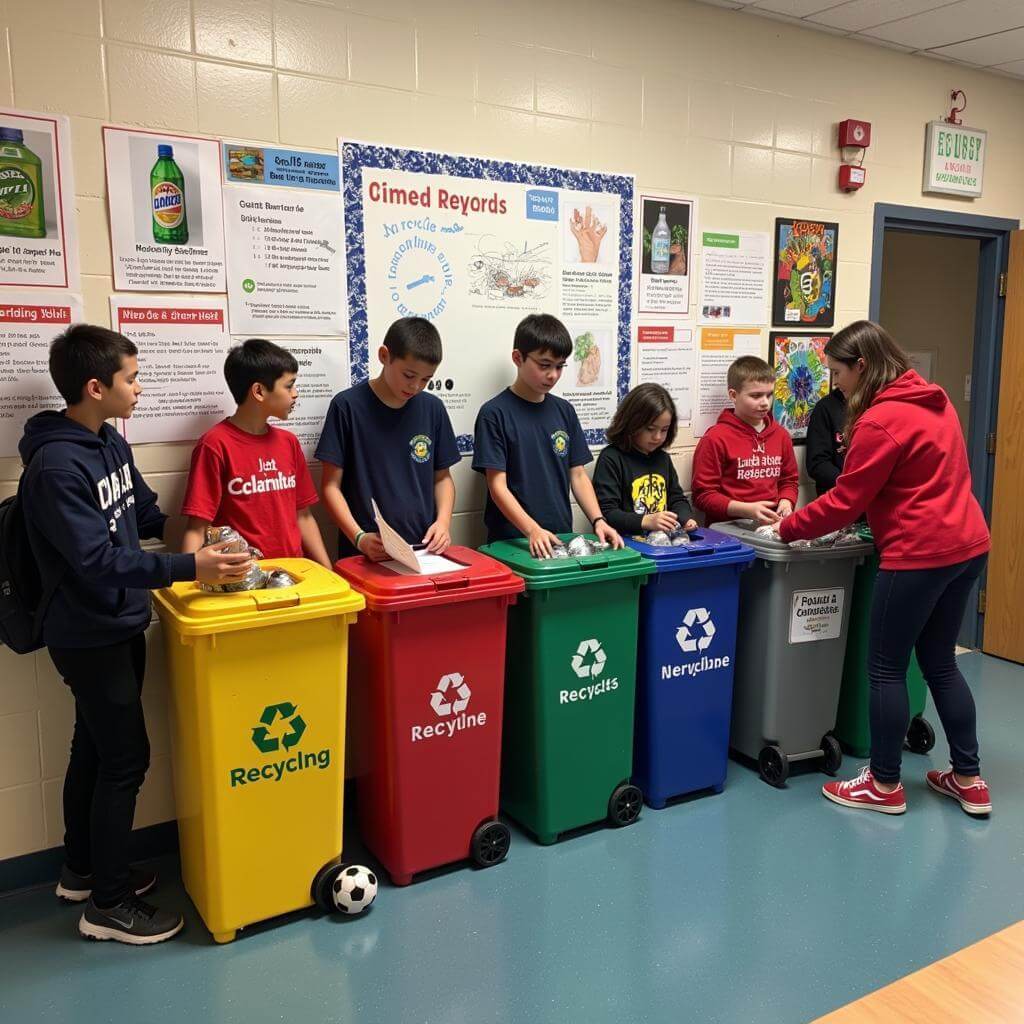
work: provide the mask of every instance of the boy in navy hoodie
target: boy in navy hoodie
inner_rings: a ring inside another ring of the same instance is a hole
[[[57,582],[55,593],[43,616],[43,638],[54,664],[74,695],[76,714],[70,759],[63,792],[66,861],[56,893],[67,902],[87,902],[78,930],[88,938],[144,945],[171,939],[184,925],[180,915],[159,910],[139,898],[156,884],[155,875],[131,871],[127,856],[136,798],[149,764],[149,748],[141,701],[146,652],[144,632],[151,618],[149,590],[188,580],[224,582],[242,578],[248,569],[249,555],[229,554],[219,544],[193,554],[167,554],[140,550],[140,539],[162,539],[166,518],[133,462],[131,449],[107,420],[130,417],[141,393],[135,344],[113,331],[89,325],[76,325],[55,339],[50,349],[49,372],[68,408],[40,413],[28,420],[19,448],[26,469],[21,491],[30,542],[45,588]]]

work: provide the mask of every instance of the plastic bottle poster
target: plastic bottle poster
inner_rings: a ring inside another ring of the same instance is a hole
[[[71,294],[15,291],[4,293],[0,302],[0,457],[16,456],[26,420],[39,411],[64,408],[65,403],[52,383],[48,368],[49,347],[55,337],[72,324],[83,320],[81,298]]]
[[[103,126],[115,289],[131,291],[225,292],[224,232],[222,215],[219,143],[210,139]]]
[[[664,314],[686,317],[689,305],[689,286],[695,242],[696,220],[696,202],[693,198],[676,195],[656,195],[642,194],[638,196],[637,235],[638,312]]]
[[[556,393],[574,404],[590,444],[604,444],[604,431],[630,380],[633,178],[343,142],[341,147],[353,380],[377,373],[376,351],[390,323],[402,316],[419,315],[433,321],[441,335],[445,354],[430,388],[446,404],[462,452],[471,452],[474,421],[479,407],[515,379],[511,355],[515,326],[529,314],[549,313],[563,320],[573,345]]]
[[[755,328],[701,328],[698,355],[699,364],[697,405],[693,423],[694,436],[700,437],[715,423],[723,410],[731,405],[727,385],[727,373],[729,365],[736,359],[745,355],[764,356],[763,331]]]
[[[0,286],[44,287],[77,291],[80,287],[77,226],[71,153],[69,119],[63,115],[43,114],[8,108],[0,110]]]
[[[139,379],[143,392],[131,418],[120,422],[121,431],[130,443],[192,441],[236,409],[223,375],[223,366],[231,341],[227,331],[227,309],[223,297],[181,298],[162,296],[110,297],[112,327],[132,340],[138,348]]]
[[[347,312],[344,291],[343,227],[337,155],[277,149],[241,143],[223,143],[222,150],[225,188],[223,194],[228,266],[227,283],[231,331],[235,334],[280,335],[347,335]]]

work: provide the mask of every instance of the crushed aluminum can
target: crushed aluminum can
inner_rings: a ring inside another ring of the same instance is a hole
[[[672,546],[672,541],[671,536],[667,531],[655,530],[647,533],[644,539],[645,543],[652,546]]]
[[[754,530],[754,534],[755,536],[771,540],[779,540],[778,534],[771,525],[761,525]]]
[[[297,585],[298,581],[291,574],[284,570],[276,569],[268,573],[265,585],[265,589],[273,589],[290,587]]]
[[[677,528],[668,534],[671,546],[684,546],[692,543],[691,539],[687,532],[681,528]]]
[[[553,547],[550,559],[568,559],[571,557],[567,549],[564,545],[558,545]]]
[[[603,551],[607,549],[608,545],[602,542],[593,541],[581,535],[576,535],[565,545],[570,557],[587,557]]]
[[[205,546],[226,542],[232,545],[225,551],[235,553],[249,553],[254,560],[246,576],[240,581],[220,584],[199,582],[200,589],[208,593],[234,593],[266,588],[268,575],[255,561],[263,557],[262,552],[250,546],[243,536],[232,528],[225,526],[208,526],[206,532]]]

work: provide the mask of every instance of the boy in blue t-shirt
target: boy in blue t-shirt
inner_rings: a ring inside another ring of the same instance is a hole
[[[340,530],[339,558],[359,552],[376,562],[387,559],[372,513],[371,499],[376,501],[384,519],[408,542],[425,544],[429,552],[442,553],[450,544],[450,525],[456,490],[448,468],[460,460],[452,425],[443,404],[437,397],[423,392],[442,359],[441,339],[435,327],[424,318],[408,317],[393,322],[378,353],[383,367],[379,376],[340,393],[332,399],[315,455],[322,465],[322,500]]]
[[[527,316],[516,328],[512,357],[517,370],[516,382],[483,405],[476,419],[473,469],[486,474],[488,490],[485,518],[489,542],[526,535],[533,557],[548,557],[559,540],[555,535],[572,531],[572,514],[569,499],[570,488],[598,537],[615,547],[623,547],[622,540],[602,515],[591,481],[583,467],[593,460],[575,410],[569,402],[549,393],[558,381],[572,351],[572,341],[566,327],[549,313]]]

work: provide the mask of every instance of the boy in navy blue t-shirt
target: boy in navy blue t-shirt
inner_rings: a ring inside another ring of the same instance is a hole
[[[569,488],[600,539],[621,548],[621,538],[602,516],[592,483],[583,467],[593,460],[576,413],[570,402],[549,393],[559,379],[573,348],[567,328],[553,315],[539,314],[526,317],[516,328],[512,357],[517,370],[516,382],[483,405],[476,419],[473,469],[486,474],[488,490],[485,518],[489,542],[527,536],[533,556],[550,556],[553,545],[561,543],[555,535],[573,530]]]
[[[376,501],[384,519],[409,543],[425,543],[429,552],[442,553],[450,544],[450,525],[456,490],[448,468],[460,460],[452,425],[440,399],[423,391],[442,359],[441,339],[435,327],[424,318],[407,317],[390,325],[378,354],[383,366],[380,375],[336,395],[331,403],[315,455],[322,464],[322,500],[340,530],[339,557],[360,552],[376,562],[387,558],[372,514],[371,499]]]

